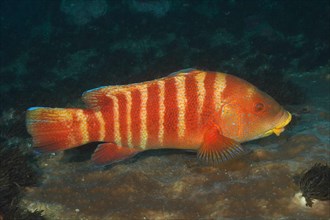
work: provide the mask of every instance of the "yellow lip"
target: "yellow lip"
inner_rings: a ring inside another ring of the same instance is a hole
[[[289,124],[292,118],[292,115],[288,112],[286,110],[285,115],[287,115],[285,120],[273,129],[272,128],[272,132],[278,136],[286,129],[284,127],[288,124]]]

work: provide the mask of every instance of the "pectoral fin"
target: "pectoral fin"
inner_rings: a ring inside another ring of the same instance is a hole
[[[198,152],[198,158],[208,163],[215,164],[221,163],[231,159],[235,158],[244,154],[244,150],[239,143],[234,140],[229,138],[222,135],[218,127],[215,125],[208,129],[204,135],[204,139],[203,143]]]

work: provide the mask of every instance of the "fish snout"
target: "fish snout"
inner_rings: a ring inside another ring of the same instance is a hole
[[[285,110],[284,111],[284,112],[280,119],[280,122],[275,126],[276,127],[272,129],[272,132],[278,136],[285,130],[285,126],[289,124],[292,118],[292,117],[291,113]]]

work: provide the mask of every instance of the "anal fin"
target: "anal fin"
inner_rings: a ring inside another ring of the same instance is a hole
[[[99,144],[92,156],[92,160],[95,164],[102,165],[108,164],[114,162],[129,158],[133,156],[139,152],[137,149],[133,149],[131,148],[119,146],[113,143],[102,143],[104,144]]]
[[[234,140],[227,137],[223,136],[217,126],[212,126],[204,135],[203,143],[198,152],[198,158],[208,163],[213,164],[218,164],[240,156],[246,153],[239,143]]]

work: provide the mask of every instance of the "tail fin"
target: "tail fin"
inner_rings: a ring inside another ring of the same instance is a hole
[[[85,114],[84,110],[78,109],[47,108],[40,107],[34,107],[27,110],[26,120],[26,124],[28,132],[32,137],[34,145],[37,148],[41,151],[48,152],[52,152],[76,147],[83,144],[88,143],[88,137],[86,140],[86,134],[81,132],[81,126],[82,122],[81,117],[85,117],[86,112]]]

